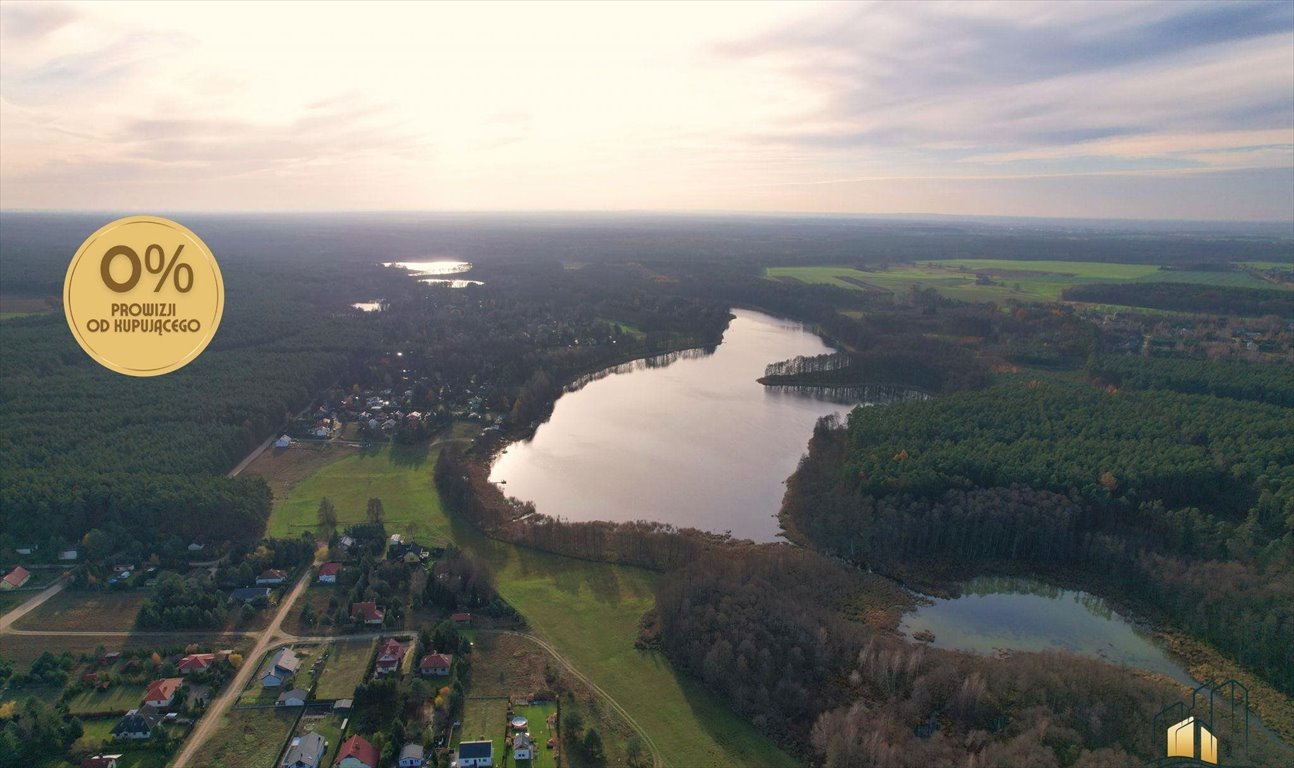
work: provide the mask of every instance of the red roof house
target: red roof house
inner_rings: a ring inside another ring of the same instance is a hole
[[[0,582],[0,590],[16,589],[25,585],[30,578],[30,572],[21,566],[16,566],[13,570],[4,577]]]
[[[351,618],[360,617],[365,624],[372,624],[381,625],[384,618],[383,612],[377,607],[375,602],[370,601],[353,603],[351,607]]]
[[[379,752],[375,746],[359,735],[354,735],[344,742],[339,751],[336,760],[335,765],[347,768],[376,768],[379,758]]]
[[[460,612],[451,614],[451,620],[457,624],[463,625],[471,623],[471,614],[466,612]]]
[[[183,657],[179,663],[178,668],[182,674],[186,674],[203,671],[209,668],[215,662],[215,654],[209,653],[204,653],[200,654],[191,654]]]
[[[342,568],[342,563],[338,562],[329,562],[320,566],[318,572],[318,581],[325,583],[335,583],[338,575]]]
[[[281,584],[286,580],[287,576],[286,572],[278,569],[268,569],[258,576],[255,583],[258,585],[274,585]]]
[[[154,681],[149,684],[142,702],[157,709],[164,709],[170,707],[177,691],[183,683],[182,678],[167,678]]]
[[[423,656],[419,663],[419,674],[425,676],[448,676],[453,662],[453,656],[448,654],[436,653],[430,653]]]
[[[83,758],[80,764],[81,768],[117,768],[118,760],[121,756],[120,754],[106,755],[101,754],[90,757]]]
[[[379,646],[376,659],[375,670],[378,675],[388,674],[398,670],[407,652],[408,647],[393,639],[388,639]]]

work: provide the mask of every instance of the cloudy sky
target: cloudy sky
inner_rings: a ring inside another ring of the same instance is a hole
[[[1294,219],[1294,3],[1131,3],[541,4],[25,4],[0,4],[0,207],[150,211],[402,209],[465,210],[725,210],[1267,220]]]

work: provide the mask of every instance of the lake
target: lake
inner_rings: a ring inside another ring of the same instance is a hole
[[[814,355],[833,351],[817,336],[798,324],[751,311],[733,310],[734,317],[713,354],[695,353],[665,362],[654,360],[623,366],[560,397],[549,420],[539,427],[532,439],[509,446],[495,462],[490,476],[508,495],[534,502],[539,513],[574,521],[604,520],[617,521],[648,520],[718,532],[762,542],[776,540],[781,530],[776,516],[784,493],[784,481],[794,471],[819,417],[845,411],[847,406],[796,393],[771,390],[756,382],[768,364],[800,355]]]
[[[1064,650],[1163,674],[1192,687],[1197,683],[1143,632],[1097,597],[1085,592],[1061,589],[1028,579],[985,577],[967,583],[961,596],[949,599],[932,597],[933,605],[924,605],[903,618],[900,629],[911,636],[920,631],[934,632],[934,647],[991,654],[1000,649],[1023,651]]]
[[[470,285],[485,285],[481,281],[457,278],[446,278],[437,276],[461,273],[470,271],[473,266],[470,262],[442,259],[440,260],[397,262],[389,262],[383,263],[383,267],[396,267],[405,269],[422,283],[433,285],[442,285],[454,288],[464,288]]]

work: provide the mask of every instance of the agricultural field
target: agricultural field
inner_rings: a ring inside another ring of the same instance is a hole
[[[326,646],[319,652],[327,655],[313,698],[324,700],[333,700],[351,697],[355,689],[363,680],[376,645],[376,640],[340,640]]]
[[[304,531],[316,530],[319,501],[326,496],[334,502],[341,527],[364,521],[368,498],[379,498],[383,501],[386,528],[389,533],[399,533],[430,546],[447,539],[449,531],[431,475],[439,451],[420,447],[386,446],[362,451],[356,450],[329,464],[295,485],[281,502],[276,501],[268,526],[268,535],[274,537],[297,537]]]
[[[1164,282],[1199,283],[1240,287],[1271,288],[1272,284],[1243,271],[1221,272],[1160,269],[1157,265],[1067,261],[968,259],[951,259],[880,268],[875,271],[864,271],[848,267],[776,267],[765,270],[765,276],[772,279],[831,285],[850,289],[903,293],[915,286],[934,289],[950,298],[974,302],[1003,301],[1059,301],[1063,289],[1074,285],[1102,282]]]
[[[641,615],[654,605],[655,573],[637,568],[578,560],[521,548],[489,539],[461,521],[449,518],[441,508],[432,477],[435,448],[420,457],[385,448],[356,453],[324,467],[293,489],[287,502],[271,516],[271,535],[300,535],[295,525],[313,525],[320,496],[329,495],[343,520],[360,521],[368,497],[383,498],[389,529],[416,535],[420,541],[447,539],[476,552],[495,569],[500,594],[525,616],[532,632],[553,645],[574,666],[613,696],[653,739],[668,763],[791,766],[795,762],[771,741],[693,681],[675,672],[662,654],[634,649]],[[354,678],[339,673],[336,660],[329,658],[315,698],[346,698],[360,681],[369,656],[360,661],[352,656]]]
[[[117,713],[136,708],[142,703],[146,689],[145,685],[115,685],[104,691],[93,690],[80,693],[68,701],[69,712],[73,715],[87,715]]]
[[[139,607],[147,597],[147,590],[136,590],[120,592],[99,592],[75,590],[68,587],[34,610],[19,619],[14,625],[18,629],[57,631],[130,631],[134,626]]]
[[[58,300],[52,297],[48,298],[4,294],[0,296],[0,320],[4,320],[49,312],[53,307],[58,305]]]
[[[509,634],[480,633],[475,641],[473,649],[470,695],[484,697],[507,696],[515,698],[529,696],[545,687],[545,669],[549,659],[547,652],[527,638]]]
[[[277,709],[231,710],[223,718],[217,730],[191,763],[196,768],[265,768],[274,765],[301,713],[301,708]]]

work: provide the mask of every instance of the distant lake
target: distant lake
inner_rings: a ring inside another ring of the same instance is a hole
[[[373,301],[369,302],[357,302],[352,304],[353,308],[358,309],[364,312],[378,312],[382,311],[382,302],[378,301]]]
[[[445,278],[436,276],[462,273],[471,270],[473,265],[469,262],[454,260],[432,260],[426,261],[391,262],[382,263],[384,267],[397,267],[406,269],[423,283],[435,285],[446,285],[453,288],[462,288],[472,285],[484,285],[482,281],[453,278]]]
[[[814,355],[833,351],[817,336],[798,324],[751,311],[733,310],[734,317],[715,351],[639,362],[618,368],[559,398],[550,419],[539,427],[533,439],[512,445],[495,461],[490,478],[508,495],[534,502],[539,513],[568,520],[655,521],[719,532],[763,542],[775,540],[781,531],[776,515],[784,493],[784,481],[794,471],[820,416],[844,412],[848,406],[799,394],[768,389],[757,382],[767,364],[800,355]]]
[[[980,578],[966,584],[962,595],[953,599],[933,598],[933,605],[924,605],[903,618],[900,629],[910,636],[923,630],[935,633],[934,647],[991,654],[999,649],[1021,651],[1064,650],[1162,674],[1192,687],[1197,683],[1143,632],[1108,606],[1103,600],[1085,592],[1060,589],[1033,580],[1009,578]]]

